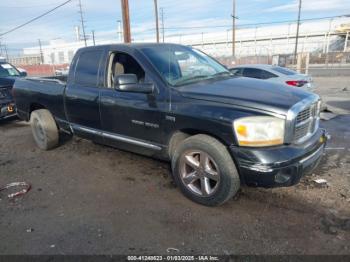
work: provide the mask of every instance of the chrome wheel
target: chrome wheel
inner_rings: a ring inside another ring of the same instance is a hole
[[[198,150],[190,150],[183,153],[180,160],[180,173],[181,179],[183,183],[191,192],[201,196],[209,196],[213,195],[216,191],[220,182],[220,173],[216,163],[206,152]]]

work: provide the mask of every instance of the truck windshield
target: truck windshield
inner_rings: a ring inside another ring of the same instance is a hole
[[[9,64],[5,63],[1,63],[3,64],[0,64],[0,77],[16,76],[20,76],[20,75],[19,71]]]
[[[203,53],[195,49],[189,47],[173,45],[163,45],[165,46],[146,47],[141,50],[148,58],[166,81],[173,86],[179,86],[188,84],[225,75],[231,77],[231,73],[222,65]]]

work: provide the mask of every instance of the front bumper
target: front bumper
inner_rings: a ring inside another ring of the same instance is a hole
[[[15,104],[13,103],[2,103],[4,104],[0,104],[0,119],[3,119],[13,117],[17,115],[16,110]]]
[[[252,148],[232,146],[230,147],[230,151],[237,164],[242,182],[247,185],[251,186],[268,187],[274,187],[291,186],[297,184],[304,175],[312,172],[321,160],[328,137],[325,130],[319,129],[311,138],[302,145],[285,145],[276,147],[264,148]]]

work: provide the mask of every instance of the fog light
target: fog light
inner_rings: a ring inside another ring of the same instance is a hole
[[[284,184],[288,182],[292,179],[293,168],[283,168],[285,169],[281,169],[275,176],[275,182],[279,184]]]
[[[14,111],[14,107],[11,105],[10,104],[7,108],[7,110],[10,114],[11,113]]]

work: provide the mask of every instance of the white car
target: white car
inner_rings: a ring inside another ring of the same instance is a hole
[[[233,68],[229,69],[233,75],[246,77],[260,79],[268,81],[280,83],[284,85],[297,87],[302,88],[309,91],[313,91],[314,87],[312,78],[308,75],[302,74],[287,68],[273,65],[261,64],[252,64],[250,65],[240,65]]]

